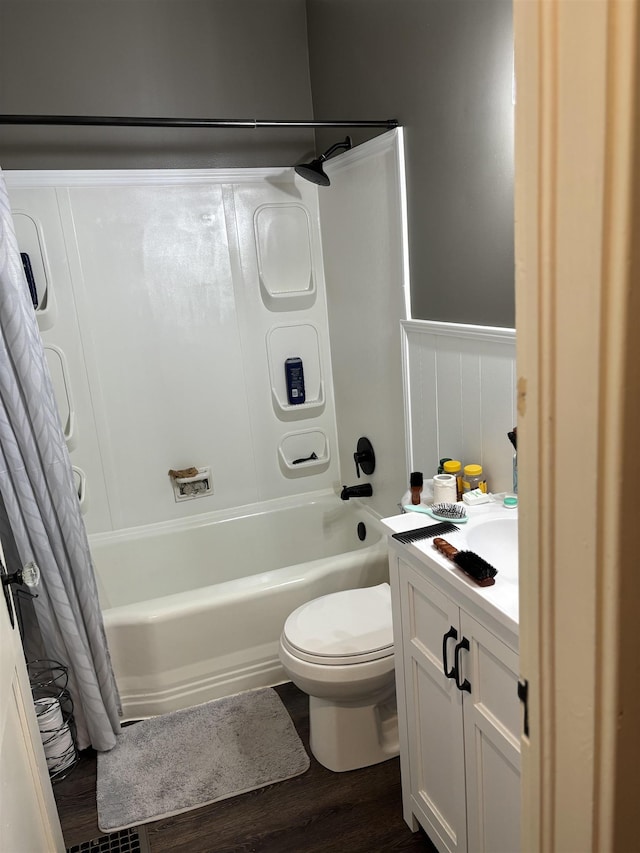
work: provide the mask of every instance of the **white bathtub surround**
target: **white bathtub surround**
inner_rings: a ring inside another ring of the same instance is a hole
[[[152,523],[334,486],[339,479],[328,328],[320,234],[317,187],[294,177],[293,169],[11,173],[9,177],[11,203],[22,224],[21,239],[33,257],[38,277],[46,282],[48,298],[38,316],[41,334],[51,348],[58,401],[74,464],[83,470],[91,499],[84,519],[91,534]],[[201,498],[176,500],[167,469],[188,467],[210,468],[213,490]],[[308,400],[302,407],[288,406],[284,389],[284,358],[303,357]],[[308,457],[315,451],[318,464],[290,469],[291,454]]]
[[[9,177],[12,206],[20,211],[25,247],[32,254],[42,300],[37,318],[44,340],[64,356],[54,377],[63,421],[69,426],[68,441],[84,492],[85,521],[91,534],[108,639],[127,717],[149,716],[284,679],[276,648],[286,617],[304,601],[339,590],[386,582],[389,573],[375,518],[392,512],[406,486],[399,322],[406,314],[408,284],[401,130],[383,135],[329,163],[333,186],[322,190],[294,176],[293,169],[57,172],[13,172]],[[359,436],[371,439],[377,456],[373,497],[344,503],[334,496],[342,484],[358,484],[353,457]],[[177,501],[167,469],[206,468],[212,491],[196,500],[191,492]],[[284,360],[297,355],[303,359],[307,400],[301,406],[290,405],[285,392]],[[331,318],[327,312],[324,264],[331,262]],[[319,198],[328,242],[322,262]],[[365,521],[370,533],[363,544],[356,536],[357,521]],[[339,383],[340,412],[335,422],[334,381]]]
[[[278,658],[278,642],[286,619],[300,604],[334,591],[377,585],[388,579],[386,547],[377,518],[355,504],[342,502],[329,490],[312,494],[304,504],[295,496],[176,521],[91,537],[108,641],[126,718],[139,718],[178,709],[251,688],[276,684],[287,679]],[[365,523],[368,535],[361,543],[356,526]]]
[[[423,471],[426,477],[435,473],[439,459],[446,456],[461,460],[463,464],[477,463],[482,465],[491,492],[511,491],[513,449],[506,434],[516,425],[515,330],[413,320],[402,322],[405,401],[407,422],[408,468]]]
[[[84,472],[87,494],[85,521],[91,533],[142,525],[349,483],[354,476],[353,453],[358,436],[369,435],[380,457],[371,506],[381,515],[393,511],[399,484],[405,480],[398,328],[395,320],[404,316],[404,262],[401,131],[392,131],[331,161],[330,169],[345,169],[320,196],[317,187],[295,176],[292,169],[163,170],[11,172],[7,177],[12,206],[19,223],[21,248],[30,254],[41,301],[37,314],[41,333],[50,350],[59,406],[74,464]],[[190,465],[210,468],[214,489],[199,500],[176,500],[165,471]],[[307,394],[303,405],[289,405],[284,380],[284,359],[302,357]],[[324,266],[331,262],[331,346],[330,350]],[[333,382],[339,377],[342,405],[336,430]],[[323,251],[321,240],[319,198],[329,246]],[[291,461],[314,454],[318,458],[297,468]]]
[[[327,294],[334,390],[342,483],[350,485],[371,480],[374,495],[364,501],[382,516],[394,511],[408,484],[406,463],[400,320],[407,317],[409,279],[405,220],[403,135],[401,129],[377,137],[324,164],[332,185],[319,191],[323,252]],[[360,435],[369,438],[376,453],[376,469],[372,478],[357,480],[353,456]]]

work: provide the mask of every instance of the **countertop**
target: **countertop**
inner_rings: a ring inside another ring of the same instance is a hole
[[[388,542],[405,550],[420,562],[425,562],[433,573],[452,588],[466,602],[486,613],[517,637],[519,616],[519,599],[517,569],[512,576],[499,570],[493,586],[481,587],[476,584],[434,547],[432,539],[425,539],[409,544],[400,543],[390,537]],[[517,519],[517,510],[505,508],[498,502],[472,507],[466,507],[469,519],[460,529],[443,537],[459,550],[469,549],[466,540],[469,531],[488,520],[502,518]],[[424,513],[409,512],[382,519],[382,523],[390,533],[403,532],[439,523]]]

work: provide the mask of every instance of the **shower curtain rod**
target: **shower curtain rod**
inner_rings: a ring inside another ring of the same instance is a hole
[[[378,120],[340,120],[326,121],[304,120],[255,120],[188,118],[156,118],[112,116],[32,115],[0,115],[0,124],[11,125],[61,125],[108,126],[171,127],[234,128],[248,128],[252,129],[272,127],[307,128],[332,128],[381,127],[392,129],[400,126],[396,119]]]

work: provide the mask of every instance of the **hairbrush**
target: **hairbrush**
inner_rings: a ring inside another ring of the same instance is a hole
[[[450,520],[462,522],[467,521],[467,513],[464,505],[446,502],[434,503],[430,508],[432,517],[441,520]]]
[[[461,551],[457,549],[448,542],[440,537],[438,537],[433,540],[434,547],[442,554],[453,562],[479,586],[489,586],[495,584],[495,577],[497,570],[481,557],[473,552],[469,551]]]

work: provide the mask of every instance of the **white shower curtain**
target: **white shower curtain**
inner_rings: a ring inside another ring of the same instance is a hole
[[[119,699],[108,652],[91,557],[68,454],[30,295],[25,280],[4,179],[0,170],[0,492],[22,565],[34,560],[41,570],[41,582],[33,601],[44,648],[48,657],[64,663],[69,669],[69,688],[73,701],[79,749],[91,746],[100,751],[113,748],[119,728]]]

